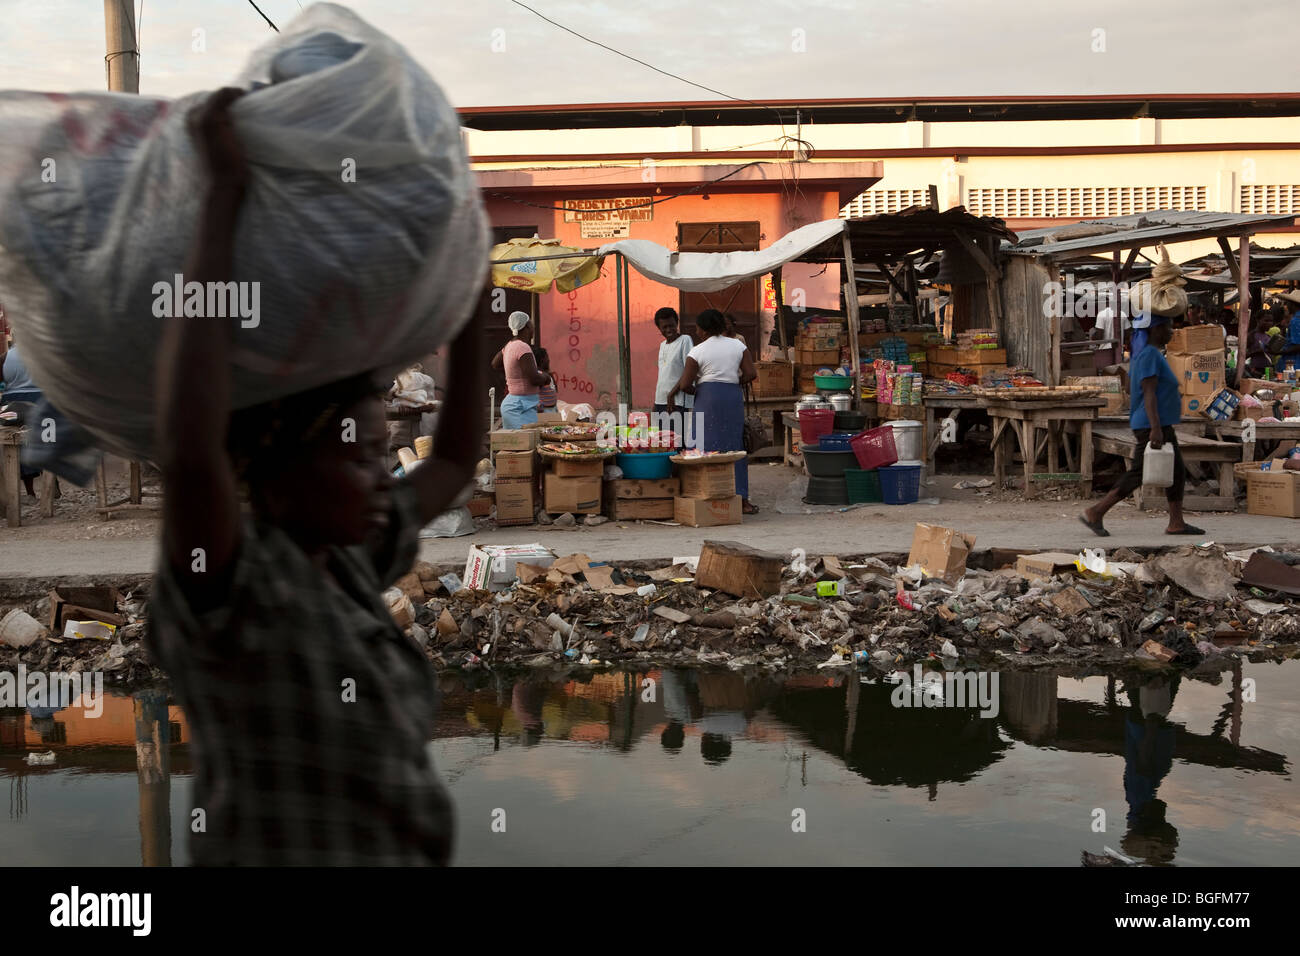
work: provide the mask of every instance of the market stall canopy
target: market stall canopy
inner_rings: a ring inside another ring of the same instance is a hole
[[[1291,261],[1289,264],[1272,275],[1271,281],[1280,282],[1300,282],[1300,257]]]
[[[901,260],[927,256],[963,245],[965,239],[981,245],[989,241],[1015,241],[1016,236],[999,218],[974,216],[959,205],[944,211],[928,206],[913,206],[901,211],[845,220],[844,227],[848,233],[855,263],[897,262]],[[836,233],[798,257],[799,262],[843,262],[845,250],[840,235]]]
[[[846,224],[845,220],[834,219],[806,225],[787,234],[764,250],[717,253],[683,253],[674,251],[647,240],[621,240],[598,247],[598,255],[617,253],[623,256],[633,268],[651,280],[688,292],[714,292],[768,273],[832,239],[838,244]]]
[[[497,287],[517,289],[533,293],[546,293],[554,287],[559,292],[571,292],[596,280],[599,276],[603,256],[561,245],[557,239],[542,239],[535,236],[531,238],[518,238],[493,246],[490,255],[492,266],[492,284]]]
[[[1068,256],[1105,253],[1119,250],[1219,237],[1228,238],[1251,234],[1261,230],[1294,225],[1295,215],[1238,214],[1206,211],[1159,210],[1144,213],[1023,231],[1016,242],[1004,245],[1002,251],[1013,255],[1048,256],[1058,260]]]

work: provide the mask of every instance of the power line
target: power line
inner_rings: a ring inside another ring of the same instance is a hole
[[[510,2],[528,11],[544,21],[582,40],[639,64],[660,74],[733,101],[745,103],[772,112],[777,118],[782,127],[783,138],[785,133],[785,122],[782,114],[773,107],[729,94],[670,72],[585,35],[550,18],[519,0],[510,0]]]
[[[266,15],[257,5],[253,0],[249,0],[250,5],[258,12],[271,28],[278,33],[279,31],[278,27]]]

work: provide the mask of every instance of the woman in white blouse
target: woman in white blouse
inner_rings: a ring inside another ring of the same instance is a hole
[[[710,309],[701,313],[696,320],[699,343],[688,352],[681,378],[667,396],[667,406],[670,413],[674,411],[678,392],[688,393],[694,384],[694,412],[700,415],[700,433],[696,438],[704,451],[743,451],[744,409],[743,386],[758,377],[753,361],[743,340],[727,336],[725,318],[718,310]],[[742,498],[744,514],[753,514],[759,510],[749,501],[747,459],[736,462],[736,491]]]

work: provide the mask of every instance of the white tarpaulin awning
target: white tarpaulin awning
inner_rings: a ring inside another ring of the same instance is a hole
[[[675,252],[648,240],[627,239],[603,245],[597,251],[597,255],[620,254],[639,272],[654,281],[688,292],[713,292],[770,272],[843,232],[846,221],[838,218],[806,225],[787,234],[763,250],[716,253]]]

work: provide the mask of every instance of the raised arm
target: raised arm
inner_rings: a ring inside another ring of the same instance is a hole
[[[434,456],[412,471],[408,479],[416,490],[422,522],[426,523],[445,511],[471,480],[482,451],[484,435],[484,405],[486,382],[483,366],[483,337],[479,324],[471,317],[451,345],[448,362],[449,380],[445,400],[440,410],[433,446]]]
[[[239,540],[239,507],[236,482],[225,446],[230,406],[229,351],[233,322],[217,318],[176,316],[164,320],[156,371],[157,437],[165,492],[163,503],[165,553],[183,590],[197,608],[214,606],[223,595]],[[236,222],[246,183],[247,167],[229,115],[229,107],[244,91],[226,88],[216,92],[190,116],[190,131],[210,173],[210,183],[184,273],[185,282],[229,281],[232,277],[232,247]]]
[[[550,382],[550,376],[546,373],[541,372],[536,365],[535,355],[530,351],[521,356],[519,363],[520,373],[528,380],[539,387],[546,387]]]

